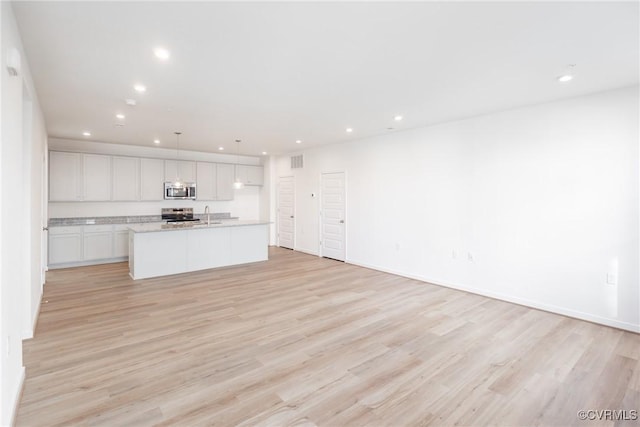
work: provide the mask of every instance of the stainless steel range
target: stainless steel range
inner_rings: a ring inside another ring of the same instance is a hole
[[[166,220],[168,224],[169,223],[173,223],[194,222],[200,221],[200,219],[194,217],[193,212],[193,208],[162,208],[161,215],[162,220]]]

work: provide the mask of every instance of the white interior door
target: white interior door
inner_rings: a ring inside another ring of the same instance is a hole
[[[295,233],[295,218],[294,209],[295,205],[294,184],[294,179],[292,175],[288,177],[282,177],[279,179],[278,190],[278,246],[291,249],[294,249]]]
[[[321,183],[321,250],[322,256],[342,261],[345,261],[345,176],[343,172],[337,173],[328,173],[322,174]]]

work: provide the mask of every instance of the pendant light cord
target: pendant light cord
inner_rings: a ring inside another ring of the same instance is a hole
[[[177,139],[176,148],[176,184],[181,185],[181,181],[179,175],[179,139],[182,132],[177,131],[173,133],[176,134]]]

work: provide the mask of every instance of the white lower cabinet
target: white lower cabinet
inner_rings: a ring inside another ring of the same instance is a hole
[[[118,262],[129,255],[129,238],[128,229],[132,224],[94,225],[53,227],[49,227],[49,267],[54,269],[78,265],[86,265],[107,262]]]
[[[60,264],[77,262],[82,259],[82,227],[74,226],[68,227],[51,227],[49,233],[49,264]]]
[[[129,225],[118,224],[114,225],[113,238],[113,256],[116,258],[127,257],[129,253],[129,236],[128,229]]]
[[[85,226],[83,230],[83,260],[93,260],[108,259],[113,257],[113,225],[97,225],[95,226]]]

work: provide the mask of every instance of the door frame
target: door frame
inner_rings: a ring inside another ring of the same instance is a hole
[[[319,191],[318,216],[319,220],[318,227],[318,256],[323,258],[322,229],[323,222],[322,213],[322,204],[324,195],[322,189],[322,178],[324,174],[342,173],[344,177],[344,234],[344,239],[345,257],[344,262],[346,263],[348,259],[347,232],[346,234],[348,220],[348,208],[347,210],[348,202],[348,189],[347,191],[348,176],[346,170],[332,170],[330,171],[321,171],[319,177]]]
[[[278,176],[278,181],[276,187],[276,225],[277,223],[276,232],[276,246],[281,248],[280,241],[280,193],[281,179],[286,178],[291,178],[292,184],[292,191],[294,200],[292,209],[293,209],[294,222],[293,233],[292,246],[291,250],[295,250],[296,246],[296,229],[295,225],[296,221],[296,207],[295,188],[296,190],[295,181],[295,176],[293,175]]]

